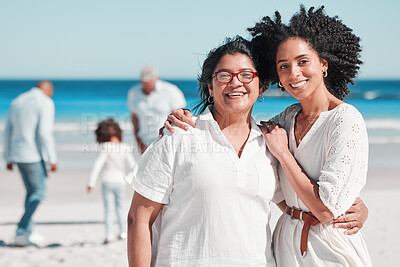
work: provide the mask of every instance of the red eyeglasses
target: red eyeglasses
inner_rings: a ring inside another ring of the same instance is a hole
[[[233,77],[235,77],[241,82],[247,84],[252,82],[255,77],[259,77],[257,72],[249,71],[242,71],[234,73],[226,71],[217,71],[219,72],[215,72],[212,78],[216,78],[218,82],[223,83],[229,83],[232,81]]]

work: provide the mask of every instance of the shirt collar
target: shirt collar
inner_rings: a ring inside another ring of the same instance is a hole
[[[211,112],[210,107],[212,105],[208,105],[210,106],[207,106],[203,113],[200,114],[199,117],[200,120],[214,120],[214,119]]]
[[[254,119],[251,116],[250,120],[251,130],[251,134],[255,135],[254,136],[254,137],[263,136],[263,134],[261,130]],[[251,136],[252,135],[250,135],[249,140]]]
[[[250,126],[251,128],[250,133],[249,140],[263,135],[262,131],[261,130],[257,125],[255,121],[251,116],[250,119]],[[199,119],[202,120],[210,120],[214,121],[216,125],[218,125],[216,121],[215,121],[210,109],[212,105],[210,105],[206,107],[205,111],[201,114],[199,115]]]

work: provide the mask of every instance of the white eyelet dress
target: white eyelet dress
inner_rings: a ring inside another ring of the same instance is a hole
[[[368,157],[368,138],[365,123],[360,113],[352,106],[348,104],[342,104],[329,111],[323,112],[297,147],[294,135],[294,125],[295,117],[301,110],[301,104],[294,104],[273,119],[284,127],[288,134],[289,146],[291,152],[310,178],[319,184],[319,195],[324,204],[329,208],[335,218],[345,213],[350,207],[358,196],[366,181]],[[341,229],[336,229],[330,224],[325,223],[312,226],[308,234],[307,253],[305,257],[301,256],[300,248],[301,232],[304,224],[302,220],[292,219],[288,214],[283,214],[277,223],[274,233],[273,241],[275,258],[278,266],[284,267],[303,266],[372,266],[368,251],[360,232],[354,235],[345,235]],[[296,194],[280,166],[279,173],[281,190],[288,206],[298,208],[304,211],[309,211]]]

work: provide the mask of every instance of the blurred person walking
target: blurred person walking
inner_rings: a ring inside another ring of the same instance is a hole
[[[177,108],[182,108],[186,106],[186,101],[184,95],[178,87],[165,81],[160,80],[156,69],[152,66],[145,66],[141,71],[141,83],[131,88],[128,93],[128,99],[127,104],[131,114],[134,132],[140,152],[143,153],[151,143],[159,139],[159,128],[163,126],[164,121],[171,111]]]
[[[55,111],[55,107],[52,98],[54,91],[54,85],[49,81],[40,81],[35,87],[28,91],[21,94],[11,102],[10,108],[8,114],[4,137],[4,157],[7,164],[7,169],[13,171],[13,164],[16,164],[21,174],[26,189],[25,210],[16,230],[15,241],[15,246],[23,246],[36,245],[30,239],[33,228],[33,224],[32,217],[37,208],[46,195],[46,182],[47,174],[46,167],[49,163],[51,171],[57,171],[57,162],[53,132]]]

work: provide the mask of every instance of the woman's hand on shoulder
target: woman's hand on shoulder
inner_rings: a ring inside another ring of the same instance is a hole
[[[262,126],[260,127],[264,135],[266,142],[266,144],[271,154],[279,160],[282,153],[289,152],[287,135],[286,131],[282,126],[271,121],[269,122],[263,122],[262,120],[261,124]]]
[[[163,136],[163,132],[164,128],[170,132],[175,134],[175,130],[172,124],[186,131],[189,129],[189,125],[193,127],[197,126],[196,125],[192,120],[192,113],[187,109],[180,108],[172,111],[170,115],[168,115],[167,119],[164,123],[164,126],[159,130],[159,134],[160,138]]]

